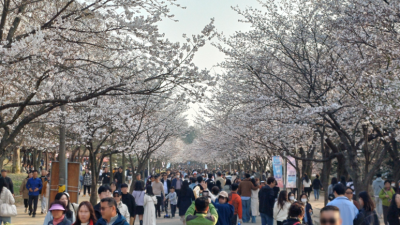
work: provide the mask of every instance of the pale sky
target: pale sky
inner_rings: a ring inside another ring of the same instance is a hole
[[[159,23],[159,28],[161,33],[165,33],[165,37],[173,41],[185,42],[181,35],[186,33],[188,37],[194,34],[200,34],[205,25],[209,23],[211,18],[215,19],[214,25],[218,31],[223,33],[228,36],[232,34],[236,31],[246,31],[250,29],[250,25],[245,23],[238,22],[242,17],[232,10],[231,6],[238,6],[243,9],[249,6],[256,7],[260,7],[260,4],[255,0],[177,0],[177,4],[179,4],[186,7],[186,9],[171,7],[171,13],[176,16],[172,19],[179,20],[177,23],[169,19],[165,19]],[[198,51],[194,59],[194,63],[201,69],[206,68],[212,72],[216,71],[221,71],[217,68],[213,69],[213,66],[224,60],[224,55],[220,52],[208,42],[205,46]],[[198,105],[194,104],[188,112],[188,119],[192,120],[195,113],[198,108]],[[217,42],[217,39],[213,39],[212,42]]]

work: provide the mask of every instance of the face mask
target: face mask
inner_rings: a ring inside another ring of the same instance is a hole
[[[307,199],[303,198],[300,200],[304,203],[308,202],[307,201]]]
[[[395,187],[395,183],[392,183],[391,186],[394,187]]]
[[[289,199],[289,200],[293,201],[291,200],[294,200],[294,196],[290,196]]]

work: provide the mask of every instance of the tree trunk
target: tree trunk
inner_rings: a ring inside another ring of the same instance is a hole
[[[32,156],[32,160],[34,169],[36,170],[40,169],[38,168],[37,157],[37,150],[38,149],[34,148]]]
[[[20,174],[21,165],[20,160],[20,149],[21,148],[17,147],[14,149],[13,158],[13,169],[12,167],[13,173]]]
[[[110,171],[110,178],[111,182],[114,182],[114,178],[113,167],[112,163],[113,157],[112,158],[113,154],[111,153],[109,157]]]
[[[91,189],[90,202],[93,206],[97,204],[97,183],[99,175],[99,171],[97,167],[97,162],[95,154],[94,155],[93,151],[89,150],[89,157],[90,165],[90,169],[92,172],[92,182]]]
[[[123,170],[122,175],[122,182],[125,183],[126,179],[125,173],[126,169],[126,162],[124,153],[122,153],[122,166]]]

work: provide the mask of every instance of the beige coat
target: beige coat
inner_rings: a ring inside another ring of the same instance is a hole
[[[118,209],[122,216],[124,216],[127,221],[131,220],[130,219],[130,215],[128,209],[128,208],[124,203],[123,204],[121,200],[118,205]]]
[[[22,193],[23,197],[23,199],[29,199],[29,191],[26,187],[26,186],[28,179],[29,178],[25,178],[22,183],[20,187],[20,193]]]

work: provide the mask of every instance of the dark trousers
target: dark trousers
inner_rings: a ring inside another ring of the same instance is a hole
[[[164,208],[161,210],[167,212],[168,204],[169,200],[168,202],[168,199],[165,200],[163,200],[163,202],[162,207]],[[165,194],[164,198],[165,199],[165,196],[168,194]]]
[[[384,224],[387,225],[388,225],[388,223],[387,219],[389,210],[389,206],[382,206],[383,210]]]
[[[84,195],[86,195],[86,190],[88,190],[88,194],[90,195],[91,187],[90,185],[84,185]]]
[[[28,205],[29,199],[24,199],[24,204],[25,208],[28,208]]]
[[[156,196],[157,200],[156,209],[156,218],[158,213],[158,217],[161,217],[161,211],[162,197],[160,196]]]
[[[176,189],[175,191],[178,197],[180,196],[181,189]]]
[[[40,196],[29,196],[29,210],[34,216],[36,213],[38,201],[38,197]],[[32,202],[34,204],[33,211],[32,208]]]
[[[281,221],[277,221],[277,225],[283,225],[283,222]]]
[[[175,217],[176,207],[176,205],[172,205],[171,203],[171,211],[172,217]]]
[[[237,219],[238,215],[236,214],[232,217],[231,221],[231,225],[237,225]]]

